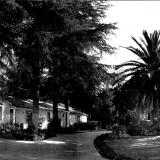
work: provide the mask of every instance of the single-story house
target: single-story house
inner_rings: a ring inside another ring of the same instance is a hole
[[[12,97],[8,97],[7,100],[0,100],[0,122],[9,122],[10,124],[19,123],[19,124],[23,123],[24,128],[26,128],[28,127],[28,123],[31,122],[32,116],[32,111],[33,101],[30,99],[19,99]],[[60,119],[62,127],[69,126],[74,124],[80,122],[86,123],[88,115],[71,107],[70,106],[67,112],[65,109],[65,108],[64,104],[60,103],[58,105],[58,115]],[[52,103],[41,101],[39,101],[39,120],[42,129],[46,128],[48,123],[53,117],[53,108]]]

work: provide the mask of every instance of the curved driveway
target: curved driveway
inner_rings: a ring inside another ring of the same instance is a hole
[[[0,160],[104,160],[99,154],[94,147],[93,142],[94,139],[99,135],[106,133],[108,131],[97,131],[93,132],[89,132],[77,133],[73,134],[59,135],[56,137],[51,138],[41,142],[23,141],[8,140],[0,139]]]

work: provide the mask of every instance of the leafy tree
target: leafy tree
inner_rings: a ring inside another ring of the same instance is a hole
[[[21,49],[18,55],[19,59],[24,62],[23,63],[24,67],[28,69],[28,73],[30,74],[31,84],[29,89],[31,90],[33,100],[32,119],[34,125],[35,125],[37,131],[38,124],[39,112],[39,90],[41,83],[42,76],[43,70],[47,65],[47,59],[49,59],[50,53],[48,50],[48,42],[52,35],[55,34],[59,34],[63,31],[64,27],[64,20],[60,15],[60,10],[56,3],[49,1],[17,1],[17,3],[21,5],[25,9],[28,14],[28,16],[26,20],[26,24],[29,26],[24,34],[22,38],[22,42]]]
[[[100,121],[102,126],[100,127],[105,128],[106,128],[106,125],[108,125],[112,124],[113,120],[113,118],[112,113],[114,108],[113,104],[112,100],[113,102],[113,91],[108,88],[104,89],[102,90],[104,91],[99,92],[97,96],[95,97],[95,101],[96,100],[94,105],[93,106],[92,112],[91,115],[91,120],[95,120]]]
[[[63,27],[63,21],[61,24],[61,18],[57,16],[55,10],[50,10],[53,5],[49,7],[49,2],[21,1],[7,1],[5,2],[1,2],[1,7],[2,11],[1,18],[3,23],[1,23],[1,43],[6,52],[5,56],[9,57],[10,55],[11,59],[16,56],[16,60],[17,66],[14,68],[18,69],[12,75],[11,73],[9,78],[11,78],[13,82],[17,81],[17,85],[13,85],[18,88],[27,83],[27,89],[30,89],[31,93],[33,93],[31,97],[33,98],[33,123],[36,127],[37,131],[38,121],[38,117],[39,89],[42,71],[45,66],[47,54],[45,46],[46,42],[49,39],[48,32],[53,30],[57,32],[57,27],[59,31],[62,25]],[[30,79],[25,79],[25,74],[28,73],[27,77]],[[12,58],[11,55],[11,54],[15,55]],[[30,83],[26,82],[26,80],[30,81]],[[8,83],[11,85],[14,83]],[[46,17],[48,17],[47,22]],[[59,18],[59,21],[56,20]],[[48,10],[46,9],[48,6]],[[54,22],[52,21],[54,18]],[[9,50],[10,52],[6,51]],[[21,82],[21,84],[18,83]]]
[[[69,98],[73,93],[77,93],[76,89],[81,87],[81,91],[82,90],[89,93],[92,85],[92,91],[95,91],[95,86],[100,82],[94,73],[96,69],[97,62],[90,59],[95,59],[95,57],[87,55],[87,54],[91,49],[96,48],[101,52],[104,51],[110,52],[112,48],[106,43],[104,34],[106,35],[113,29],[115,29],[114,25],[110,24],[101,24],[99,20],[100,17],[104,16],[103,7],[108,5],[103,6],[93,1],[98,5],[94,8],[91,2],[83,1],[85,2],[77,1],[76,2],[68,4],[63,8],[63,12],[65,13],[64,18],[67,23],[69,30],[66,29],[62,35],[58,36],[54,36],[51,45],[52,54],[50,63],[49,63],[50,75],[53,86],[52,90],[54,90],[54,96],[53,101],[56,102],[57,96],[59,94],[64,95],[67,103]],[[57,111],[57,106],[58,105],[54,104],[55,110]],[[55,116],[57,116],[56,112],[54,112]],[[100,12],[99,13],[100,7],[102,7]],[[55,93],[60,91],[62,93]],[[68,105],[66,102],[66,107]]]
[[[0,8],[1,12],[0,17],[1,21],[0,28],[0,62],[1,72],[0,76],[1,82],[1,93],[3,97],[6,93],[7,95],[7,81],[9,78],[8,72],[9,74],[14,68],[11,67],[15,64],[15,59],[13,49],[17,49],[18,40],[17,37],[23,27],[23,23],[21,23],[23,18],[24,14],[21,7],[13,2],[8,0],[5,1],[0,1]]]
[[[66,98],[71,91],[72,94],[75,88],[74,82],[83,87],[88,86],[86,92],[90,91],[91,87],[93,92],[97,82],[95,75],[94,76],[95,61],[90,61],[89,57],[93,57],[87,55],[91,49],[94,49],[100,53],[103,51],[111,52],[113,48],[106,43],[105,36],[115,28],[113,24],[104,24],[100,23],[100,18],[104,17],[104,11],[107,6],[104,1],[75,1],[71,3],[66,2],[66,3],[50,1],[23,1],[25,0],[11,2],[9,0],[1,4],[4,6],[4,16],[8,15],[8,19],[3,19],[5,24],[1,25],[2,33],[7,33],[1,35],[2,45],[6,51],[9,47],[10,52],[14,55],[11,59],[16,58],[16,71],[9,77],[18,83],[14,87],[24,88],[30,91],[33,102],[33,122],[37,131],[38,121],[38,112],[39,92],[43,77],[44,69],[49,68],[49,74],[53,78],[48,78],[51,82],[52,86],[54,90],[49,91],[55,93],[52,94],[54,101],[53,105],[57,112],[57,97],[60,89],[60,94],[65,93]],[[12,8],[13,14],[11,19],[9,12]],[[79,68],[77,72],[75,66]],[[80,67],[81,63],[85,66]],[[84,81],[88,79],[87,83]],[[67,66],[66,69],[63,65]],[[90,76],[86,76],[90,73]]]

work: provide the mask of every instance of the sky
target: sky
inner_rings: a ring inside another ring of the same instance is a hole
[[[118,29],[114,31],[115,35],[110,36],[109,43],[111,45],[117,48],[114,55],[108,56],[110,55],[106,54],[102,57],[101,62],[105,64],[111,65],[115,65],[120,64],[129,60],[137,60],[138,58],[128,50],[121,47],[120,46],[126,47],[131,46],[137,47],[131,38],[131,36],[136,37],[134,38],[138,39],[143,36],[142,35],[143,30],[147,30],[147,32],[151,33],[155,30],[160,30],[160,1],[115,1],[111,0],[113,1],[109,1],[109,4],[113,6],[106,11],[106,17],[103,21],[106,23],[117,23],[117,25]]]

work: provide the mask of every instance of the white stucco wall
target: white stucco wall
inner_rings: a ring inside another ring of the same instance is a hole
[[[3,104],[2,111],[3,112],[2,115],[3,119],[3,122],[9,122],[10,120],[10,104],[8,102],[4,102]]]
[[[44,120],[47,120],[47,110],[44,110],[40,109],[39,112],[39,116],[40,118],[44,118]]]
[[[18,108],[16,108],[15,115],[15,122],[21,124],[19,123],[23,123],[24,127],[25,128],[29,127],[28,126],[26,115],[26,109]]]
[[[80,115],[80,122],[85,123],[87,123],[87,116],[86,115],[82,115],[81,117]]]
[[[31,109],[23,108],[17,108],[13,106],[11,106],[11,104],[7,102],[4,102],[2,106],[2,122],[10,122],[10,109],[11,107],[14,111],[14,114],[13,123],[22,123],[24,124],[24,128],[26,128],[28,127],[27,118],[27,111],[31,111]],[[58,113],[58,117],[60,118],[61,124],[62,127],[66,127],[66,115],[67,117],[67,126],[71,125],[75,123],[81,122],[85,122],[87,121],[87,117],[79,115],[81,114],[75,115],[77,114],[71,114],[69,111],[67,112],[63,110],[59,110]],[[53,115],[52,110],[44,109],[45,108],[40,108],[39,111],[39,117],[42,122],[43,120],[42,126],[43,130],[45,128],[47,128],[48,122],[48,112],[50,112],[50,119],[54,118],[53,117]]]
[[[66,118],[67,120],[67,125],[68,127],[70,123],[69,122],[69,112],[63,111],[62,110],[58,112],[58,116],[61,122],[61,127],[66,127]],[[66,117],[67,115],[67,119]]]
[[[74,125],[72,124],[77,123],[77,119],[76,115],[72,114],[70,114],[69,117],[69,121],[70,125]]]
[[[69,118],[70,125],[73,125],[75,123],[80,123],[78,122],[87,123],[87,115],[81,115],[71,114],[70,113]]]
[[[43,120],[42,127],[42,129],[47,128],[48,122],[47,115],[48,117],[48,112],[50,112],[50,118],[52,119],[53,118],[53,114],[51,110],[48,110],[40,109],[39,112],[40,119]],[[66,115],[67,113],[67,117],[68,127],[69,125],[69,113],[61,110],[62,111],[58,111],[58,116],[60,120],[61,124],[61,127],[66,127]]]
[[[49,124],[47,117],[49,111],[51,115],[51,111],[49,110],[40,109],[39,112],[39,119],[42,124],[41,127],[42,129],[46,129],[48,125],[48,122]]]
[[[58,116],[59,118],[61,123],[61,127],[65,127],[65,121],[64,123],[65,116],[65,112],[64,111],[60,111],[58,112]]]

